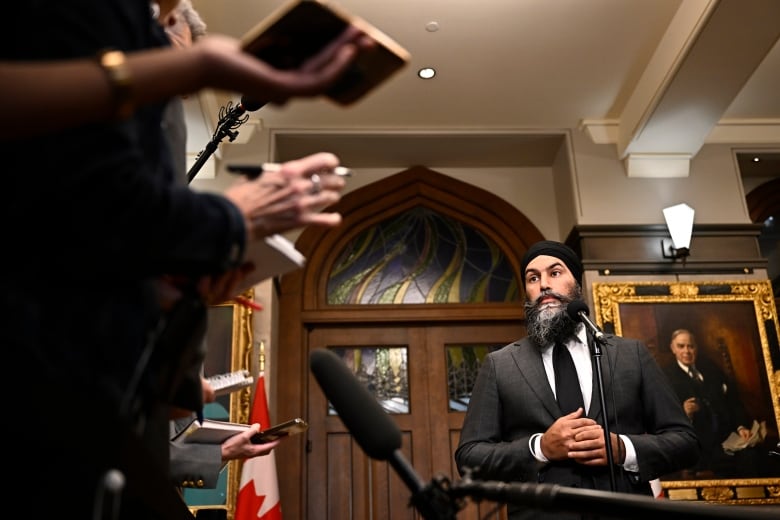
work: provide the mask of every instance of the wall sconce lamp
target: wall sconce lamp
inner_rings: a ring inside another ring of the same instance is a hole
[[[681,259],[684,265],[686,259],[690,253],[690,243],[693,229],[694,209],[683,203],[663,209],[664,217],[672,240],[661,239],[662,255],[665,258],[669,258],[674,260]]]

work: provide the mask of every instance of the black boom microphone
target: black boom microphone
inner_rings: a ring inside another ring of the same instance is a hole
[[[244,95],[240,100],[240,105],[244,111],[248,112],[252,112],[257,110],[265,106],[266,102],[263,102],[251,99]]]
[[[230,131],[235,129],[246,121],[249,117],[246,113],[255,111],[264,106],[266,103],[249,99],[244,94],[241,98],[239,103],[225,113],[218,122],[218,126],[222,128],[232,142],[238,134]]]
[[[601,344],[605,341],[604,333],[600,330],[598,326],[591,321],[588,316],[589,312],[589,308],[585,302],[581,300],[575,300],[567,305],[567,313],[573,320],[581,322],[590,330],[595,340]]]
[[[310,368],[323,392],[338,413],[343,423],[366,454],[373,459],[388,461],[412,493],[411,503],[426,520],[454,519],[457,506],[450,498],[438,488],[426,485],[400,451],[402,440],[401,432],[396,424],[341,359],[332,351],[325,349],[312,350],[310,357]]]
[[[311,351],[310,358],[310,367],[320,387],[339,415],[342,421],[360,446],[369,457],[380,460],[389,460],[396,450],[400,449],[402,442],[401,432],[396,424],[384,411],[376,400],[358,380],[342,360],[333,352],[323,349]]]

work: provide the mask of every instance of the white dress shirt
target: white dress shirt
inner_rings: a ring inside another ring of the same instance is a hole
[[[578,324],[576,331],[576,339],[572,339],[565,344],[571,355],[576,368],[585,410],[589,410],[592,399],[593,377],[593,361],[587,342],[586,330],[583,324]],[[544,348],[541,353],[542,359],[549,384],[557,397],[552,357],[553,343]],[[627,471],[638,472],[638,467],[635,449],[627,436],[619,435],[625,445],[626,456],[622,465]],[[529,439],[529,448],[536,459],[542,462],[548,462],[541,449],[541,438],[544,433],[536,433]]]

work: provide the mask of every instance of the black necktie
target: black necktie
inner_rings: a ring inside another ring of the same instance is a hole
[[[697,382],[701,382],[702,378],[700,373],[695,367],[691,366],[689,366],[688,371],[689,375],[693,380]]]
[[[584,405],[576,369],[570,353],[567,347],[561,344],[556,344],[553,349],[553,361],[557,400],[561,409],[564,414],[568,414],[576,410],[582,406],[584,410]]]

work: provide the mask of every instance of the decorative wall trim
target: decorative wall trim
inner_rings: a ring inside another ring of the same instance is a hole
[[[670,238],[666,226],[661,224],[646,225],[583,225],[574,227],[565,241],[580,254],[585,270],[594,270],[612,274],[628,273],[647,274],[722,274],[734,273],[749,274],[756,269],[767,269],[768,260],[761,255],[758,238],[762,228],[761,224],[716,224],[694,225],[689,257],[684,262],[662,257],[661,239]]]

